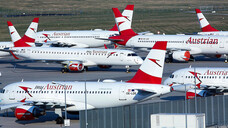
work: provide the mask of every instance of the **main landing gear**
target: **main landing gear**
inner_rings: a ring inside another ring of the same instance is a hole
[[[130,67],[132,67],[128,65],[124,66],[126,67],[126,72],[129,73],[130,73]]]
[[[58,116],[55,121],[56,121],[56,124],[63,124],[64,122],[64,120],[62,116],[62,112],[61,108],[56,108],[55,110],[55,114],[59,115]]]
[[[70,71],[66,68],[62,68],[61,71],[63,73],[69,72]]]
[[[173,58],[171,53],[167,53],[169,54],[166,54],[165,61],[167,63],[172,63],[173,62]]]
[[[225,54],[224,53],[225,58],[226,58],[224,62],[227,63],[228,63],[228,56]]]

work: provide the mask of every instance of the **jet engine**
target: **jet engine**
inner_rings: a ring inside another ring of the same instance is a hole
[[[45,111],[44,110],[39,108],[35,106],[21,105],[23,106],[18,106],[15,110],[15,115],[18,120],[32,120],[39,117],[43,115],[45,115]]]
[[[69,63],[67,66],[70,71],[83,71],[84,69],[84,65],[80,62],[78,63]]]
[[[188,51],[174,51],[172,55],[173,59],[180,61],[188,61],[190,58],[190,52]]]
[[[100,68],[108,69],[112,67],[111,65],[98,65],[99,69]]]
[[[206,93],[209,93],[205,90],[195,89],[197,90],[193,89],[191,89],[186,92],[187,99],[193,99],[195,96],[195,91],[196,93],[196,97],[205,97],[209,94]]]

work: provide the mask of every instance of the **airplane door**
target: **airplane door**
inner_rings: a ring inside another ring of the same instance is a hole
[[[10,92],[9,96],[9,100],[15,100],[14,91]]]
[[[222,37],[219,43],[219,48],[224,48],[224,45],[225,41]]]
[[[126,86],[121,86],[119,92],[119,100],[126,100]]]
[[[124,53],[120,53],[120,60],[123,61],[124,57]]]

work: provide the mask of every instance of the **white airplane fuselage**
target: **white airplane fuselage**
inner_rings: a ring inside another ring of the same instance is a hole
[[[75,62],[73,61],[82,62],[85,66],[104,65],[126,65],[130,66],[134,65],[138,65],[142,64],[143,60],[132,51],[128,50],[110,49],[106,49],[86,48],[68,48],[48,47],[15,47],[10,49],[17,51],[15,52],[14,52],[16,56],[21,57],[27,60],[33,60],[52,61],[59,62],[70,61]]]
[[[210,35],[223,36],[228,36],[228,31],[217,31],[213,32],[199,32],[196,34],[201,35]]]
[[[205,67],[196,67],[195,69],[193,68],[186,68],[175,71],[172,75],[164,81],[164,85],[169,85],[173,83],[174,85],[177,84],[190,84],[194,85],[195,83],[198,84],[201,80],[201,85],[213,86],[220,87],[228,88],[228,84],[227,86],[228,80],[228,68],[223,67],[219,68]],[[199,81],[196,77],[195,79],[193,73],[196,72],[197,76],[199,79]]]
[[[170,88],[168,86],[152,84],[143,84],[120,82],[63,82],[59,81],[54,84],[51,82],[19,82],[8,85],[3,88],[5,93],[0,93],[0,104],[4,104],[15,103],[24,99],[27,101],[40,102],[64,104],[64,84],[66,87],[66,103],[73,106],[67,108],[67,111],[77,111],[85,109],[85,102],[87,102],[87,109],[101,108],[108,107],[112,107],[126,105],[134,103],[151,98],[165,94],[170,92]],[[139,89],[144,90],[150,90],[157,93],[139,93]],[[22,88],[27,88],[28,93],[23,90]],[[86,87],[87,93],[85,94],[85,85]],[[85,95],[87,97],[85,101]]]
[[[100,30],[99,28],[98,30],[94,29],[96,30],[92,30],[70,31],[43,31],[37,32],[37,38],[38,36],[37,42],[41,42],[48,41],[58,42],[63,44],[74,45],[73,47],[85,47],[83,48],[90,47],[97,47],[104,46],[104,44],[109,45],[107,44],[111,44],[111,42],[107,40],[95,39],[98,38],[103,38],[107,39],[111,36],[118,34],[120,33],[117,31]]]
[[[152,48],[156,41],[168,41],[167,48],[169,50],[175,51],[176,50],[187,50],[191,53],[189,54],[228,54],[228,37],[224,36],[209,36],[191,35],[136,35],[138,36],[134,36],[127,41],[126,45],[127,47],[146,48]]]

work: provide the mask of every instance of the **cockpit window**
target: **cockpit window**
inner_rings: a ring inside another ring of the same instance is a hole
[[[0,93],[4,93],[5,91],[5,89],[1,89],[0,92]]]
[[[174,74],[173,74],[169,76],[171,77],[169,78],[174,78]]]
[[[135,53],[130,53],[126,56],[137,56],[137,54]]]

